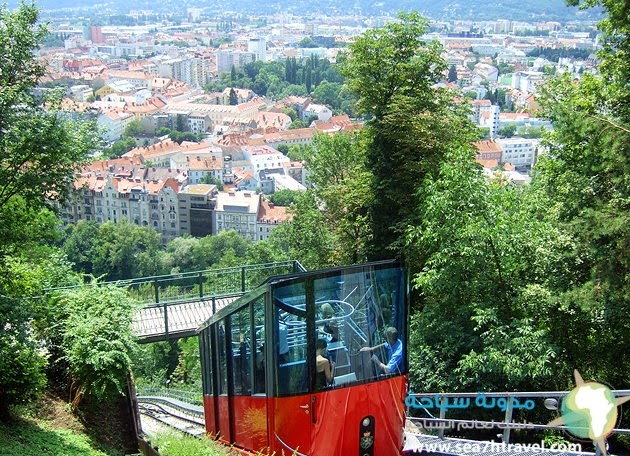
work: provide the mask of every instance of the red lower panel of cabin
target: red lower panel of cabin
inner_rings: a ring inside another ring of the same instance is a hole
[[[220,416],[214,419],[213,397],[204,397],[207,431],[215,433],[214,423],[218,422],[220,435],[225,442],[257,452],[283,454],[292,454],[316,456],[392,456],[401,454],[405,416],[406,377],[398,376],[379,381],[307,395],[276,398],[249,396],[238,396],[231,398],[229,403],[227,397],[219,397],[217,403]],[[233,424],[234,435],[228,438],[230,419]]]

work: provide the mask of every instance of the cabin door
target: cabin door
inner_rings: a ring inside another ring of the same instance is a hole
[[[305,455],[310,453],[313,410],[312,396],[309,392],[309,371],[307,343],[307,320],[304,306],[292,306],[287,302],[277,302],[274,308],[274,316],[273,323],[274,327],[275,389],[274,399],[273,426],[275,448],[280,455],[282,449],[289,454]]]

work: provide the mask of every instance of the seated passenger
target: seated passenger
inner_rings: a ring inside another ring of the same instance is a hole
[[[392,326],[385,329],[385,335],[387,342],[373,347],[364,347],[359,350],[362,352],[372,352],[377,349],[383,347],[387,350],[388,360],[387,364],[382,363],[375,353],[371,358],[377,369],[378,373],[383,373],[387,374],[394,373],[402,373],[403,365],[403,346],[402,342],[398,337],[398,330]]]
[[[325,302],[321,307],[322,320],[325,320],[322,330],[325,333],[330,337],[329,342],[337,342],[339,339],[339,330],[336,321],[332,320],[334,317],[334,310],[331,304]]]
[[[325,339],[319,338],[316,343],[316,389],[320,390],[332,384],[334,379],[334,363],[324,356],[327,347],[327,343]]]
[[[337,323],[337,321],[333,320],[335,315],[333,307],[330,303],[324,303],[321,307],[321,312],[324,323],[321,331],[328,342],[332,344],[339,341],[339,329]],[[334,350],[329,352],[328,358],[333,362],[336,362],[337,353]]]

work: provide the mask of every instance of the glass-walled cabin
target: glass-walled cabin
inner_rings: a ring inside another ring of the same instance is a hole
[[[323,417],[338,414],[341,420],[335,427],[342,427],[350,412],[332,406],[331,400],[350,400],[363,401],[351,387],[403,376],[407,371],[407,282],[404,268],[396,262],[380,262],[274,277],[216,314],[199,329],[203,376],[203,385],[207,430],[228,442],[257,451],[263,449],[287,449],[302,454],[312,454],[317,445],[316,434],[324,429]],[[323,380],[317,366],[317,354],[330,360],[332,381]],[[382,413],[397,415],[391,419],[399,420],[406,392],[396,390],[393,411]],[[357,415],[357,439],[369,432],[362,427],[366,422],[365,417]],[[378,411],[365,416],[375,419]],[[395,343],[391,340],[392,333],[398,337]],[[396,388],[404,388],[401,380]],[[377,404],[372,409],[383,408]]]

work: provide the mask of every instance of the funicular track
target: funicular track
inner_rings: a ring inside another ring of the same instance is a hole
[[[159,425],[166,426],[175,430],[198,438],[205,435],[204,415],[202,407],[191,404],[172,398],[156,396],[138,396],[138,407],[143,425],[143,431],[145,426],[150,428],[156,421]]]

